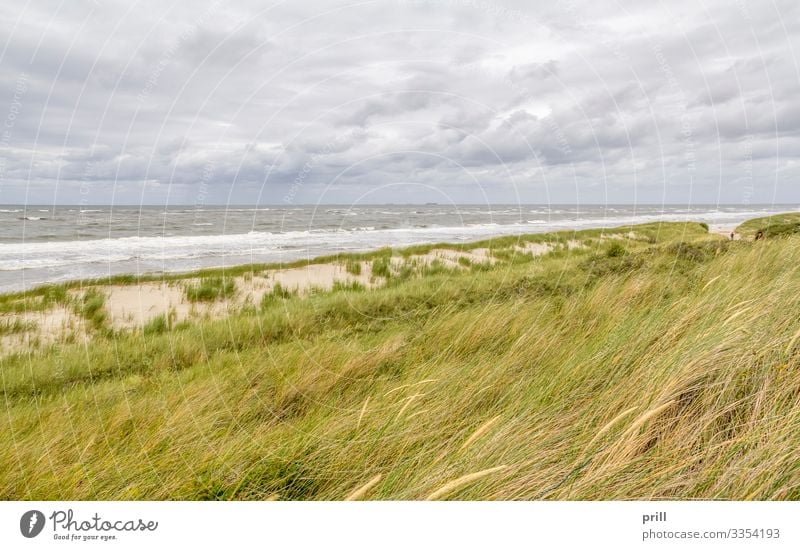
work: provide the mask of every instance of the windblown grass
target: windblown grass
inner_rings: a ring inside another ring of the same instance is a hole
[[[361,262],[356,260],[350,260],[345,263],[347,273],[357,276],[361,274],[362,270]]]
[[[283,303],[284,301],[296,296],[296,292],[290,290],[284,287],[280,283],[276,283],[271,291],[263,295],[261,302],[262,309],[265,309],[279,303]]]
[[[208,302],[228,298],[235,292],[235,284],[232,278],[228,277],[208,277],[201,279],[198,283],[190,285],[186,287],[186,295],[188,300],[192,302]]]
[[[372,263],[372,275],[387,278],[391,277],[391,268],[390,261],[388,257],[380,257],[375,259]]]
[[[0,319],[0,335],[18,334],[31,331],[36,328],[36,323],[29,321],[25,321],[16,318],[14,319]]]
[[[89,288],[75,304],[76,313],[88,321],[93,326],[98,329],[105,326],[107,315],[104,308],[106,297],[102,292],[94,288]]]
[[[89,345],[79,344],[0,360],[5,411],[0,452],[0,497],[8,499],[640,499],[800,499],[800,235],[755,242],[730,242],[710,235],[698,224],[653,224],[623,229],[636,235],[620,242],[625,254],[608,254],[611,244],[602,231],[529,236],[521,239],[561,246],[557,251],[526,262],[499,261],[490,266],[412,273],[382,288],[358,292],[347,290],[280,297],[280,305],[158,330],[97,334]],[[516,237],[489,241],[490,248],[508,249],[521,241]],[[579,239],[584,247],[566,250],[569,239]]]
[[[169,330],[173,324],[173,320],[170,315],[162,314],[154,317],[143,326],[142,329],[144,335],[156,335],[161,334]]]
[[[71,303],[71,299],[68,294],[66,285],[47,285],[26,293],[20,293],[0,295],[0,313],[16,313],[41,311],[49,308],[55,305],[67,305]]]

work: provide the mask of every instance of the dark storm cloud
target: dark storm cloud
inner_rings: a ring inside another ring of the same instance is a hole
[[[479,200],[628,201],[696,201],[753,202],[773,200],[799,201],[800,109],[798,105],[800,10],[796,2],[684,2],[654,5],[638,2],[564,2],[395,0],[358,3],[300,1],[270,5],[242,0],[168,3],[144,0],[135,2],[9,4],[1,8],[0,27],[6,40],[0,65],[0,97],[3,121],[0,202],[133,202],[260,201],[272,203],[379,201]]]

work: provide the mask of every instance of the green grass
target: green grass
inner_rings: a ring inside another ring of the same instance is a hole
[[[391,263],[389,257],[379,257],[374,259],[372,263],[372,274],[375,276],[387,278],[387,279],[391,277]]]
[[[0,319],[0,336],[25,333],[36,329],[36,323],[29,321],[24,321],[17,318],[11,319],[5,318],[7,319]]]
[[[476,268],[411,272],[381,288],[356,293],[342,288],[301,298],[281,288],[275,297],[283,306],[176,325],[172,329],[98,334],[88,346],[82,343],[0,360],[6,409],[0,447],[0,498],[9,499],[343,499],[367,485],[366,499],[800,499],[800,235],[760,242],[728,241],[708,234],[699,224],[654,224],[632,228],[638,238],[621,241],[625,254],[607,254],[612,245],[599,230],[490,240],[492,248],[506,249],[525,241],[564,245],[570,239],[582,240],[584,248],[554,252],[528,262],[502,261]],[[374,262],[389,262],[385,251],[368,260]]]
[[[448,267],[441,259],[436,259],[423,266],[420,273],[424,276],[431,276],[448,274],[452,274],[454,270]]]
[[[261,305],[262,309],[266,309],[276,304],[283,303],[287,300],[295,297],[297,293],[284,287],[279,283],[275,283],[271,291],[266,293],[262,296]],[[317,292],[312,293],[317,295]]]
[[[17,313],[42,311],[57,305],[65,306],[71,304],[71,299],[67,291],[66,285],[46,285],[37,289],[23,293],[0,295],[0,313]]]
[[[345,263],[347,273],[357,276],[361,275],[362,269],[361,262],[356,260],[350,260]]]
[[[76,313],[90,323],[90,325],[97,329],[104,328],[107,319],[107,315],[104,308],[105,300],[105,296],[102,292],[95,288],[88,288],[80,299],[75,302],[74,306]]]
[[[334,282],[332,292],[347,291],[359,292],[365,290],[365,286],[357,281],[351,281],[347,282],[338,280]]]
[[[626,253],[626,248],[620,243],[614,242],[607,248],[606,252],[606,256],[610,258],[623,257]]]
[[[144,335],[157,335],[168,331],[173,323],[172,319],[168,315],[162,314],[154,317],[144,324],[142,330]]]
[[[210,302],[222,299],[230,298],[235,292],[235,284],[232,278],[228,277],[207,277],[201,278],[198,283],[187,286],[185,291],[187,299],[192,302]]]

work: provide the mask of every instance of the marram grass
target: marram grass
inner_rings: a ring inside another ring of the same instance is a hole
[[[159,331],[90,332],[86,341],[0,359],[4,410],[0,450],[0,498],[14,499],[799,499],[800,487],[800,235],[730,242],[708,234],[699,224],[661,224],[610,232],[628,237],[607,239],[598,231],[530,237],[554,245],[554,251],[537,258],[508,255],[517,238],[484,242],[506,260],[392,280],[384,287],[367,291],[342,290],[284,299],[220,319],[163,326]],[[583,247],[566,247],[567,239],[580,240]]]

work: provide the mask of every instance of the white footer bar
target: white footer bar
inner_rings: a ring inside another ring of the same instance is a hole
[[[800,503],[792,502],[383,502],[344,503],[296,502],[0,502],[0,548],[187,548],[189,544],[199,548],[346,548],[350,549],[437,548],[735,548],[769,549],[800,548]]]

